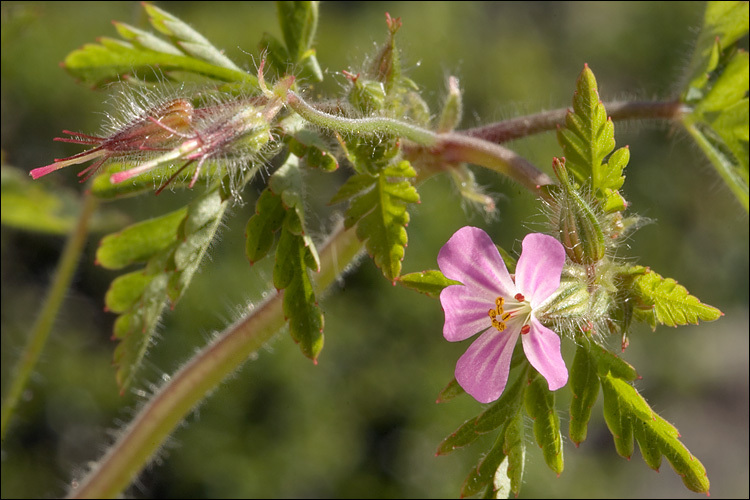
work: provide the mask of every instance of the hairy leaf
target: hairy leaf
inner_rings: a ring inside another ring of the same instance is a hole
[[[507,387],[499,399],[478,416],[465,422],[453,433],[442,441],[438,448],[437,454],[442,455],[450,453],[456,449],[467,445],[473,442],[481,435],[505,425],[519,410],[523,402],[523,396],[526,389],[525,370],[511,387]]]
[[[526,391],[525,400],[526,411],[534,421],[533,429],[537,444],[541,447],[546,464],[558,475],[562,472],[564,463],[562,441],[559,418],[555,410],[555,393],[549,390],[547,382],[543,377],[535,376]]]
[[[367,250],[386,277],[392,281],[399,277],[407,239],[406,226],[409,221],[409,215],[406,209],[408,203],[419,203],[419,195],[409,180],[417,174],[408,162],[402,161],[385,167],[378,175],[358,174],[350,178],[335,197],[334,201],[353,198],[346,213],[345,225],[348,229],[357,224],[357,237],[365,243]]]
[[[625,381],[609,375],[600,377],[604,398],[604,412],[605,420],[614,438],[616,448],[619,454],[627,458],[631,457],[633,450],[633,438],[637,439],[645,462],[651,467],[658,470],[662,455],[666,457],[678,475],[682,477],[683,482],[690,490],[702,493],[708,492],[709,484],[705,469],[699,460],[695,458],[679,440],[680,436],[678,430],[654,412],[635,388]]]
[[[129,386],[151,342],[160,317],[168,303],[176,303],[184,293],[200,263],[217,230],[228,202],[221,196],[221,191],[217,186],[195,200],[186,207],[161,217],[138,223],[103,239],[97,252],[97,261],[104,267],[118,269],[134,263],[145,262],[145,268],[119,277],[112,282],[105,298],[106,308],[120,315],[115,322],[113,336],[120,341],[115,350],[114,361],[118,368],[116,376],[121,393]]]
[[[286,213],[282,203],[281,197],[275,194],[268,187],[261,194],[256,203],[256,214],[249,219],[245,232],[246,238],[246,256],[251,263],[254,263],[265,257],[270,250],[274,242],[274,235],[281,227]]]
[[[577,446],[586,439],[588,423],[590,419],[592,408],[598,397],[599,391],[599,382],[595,360],[590,355],[588,343],[584,341],[580,341],[577,347],[576,354],[570,370],[569,384],[573,396],[571,400],[570,413],[569,434],[573,443]]]
[[[634,310],[635,318],[647,322],[654,330],[657,323],[672,326],[690,324],[698,324],[699,320],[706,321],[714,321],[724,314],[715,307],[702,303],[674,280],[670,278],[665,278],[647,268],[644,273],[634,277],[630,290],[631,294],[635,297],[638,303]]]
[[[241,69],[215,47],[203,36],[187,24],[171,14],[151,4],[143,2],[143,6],[150,18],[150,22],[156,29],[170,38],[174,45],[192,57],[205,61],[213,65],[233,71],[242,73]]]
[[[494,444],[488,453],[484,455],[475,468],[470,471],[463,484],[460,493],[460,497],[463,498],[477,494],[489,485],[492,485],[497,469],[506,457],[504,450],[505,434],[505,427],[503,427],[499,433],[497,438]]]
[[[558,128],[557,137],[565,155],[566,165],[578,183],[588,185],[604,210],[610,212],[624,210],[626,203],[618,191],[624,182],[623,169],[627,164],[629,157],[627,148],[618,150],[610,159],[608,163],[604,163],[604,159],[615,148],[614,126],[599,98],[596,80],[592,71],[586,65],[578,79],[573,100],[573,109],[567,113],[564,127]]]
[[[465,390],[459,385],[457,381],[454,377],[448,385],[441,390],[435,403],[441,403],[449,401],[453,399],[458,396],[465,394]]]
[[[703,25],[701,29],[689,67],[688,85],[683,95],[683,99],[689,102],[702,98],[704,88],[709,80],[709,73],[713,72],[719,63],[720,52],[733,44],[748,32],[750,24],[747,1],[710,1],[707,2]]]
[[[426,271],[411,273],[401,276],[397,279],[397,283],[409,288],[425,294],[431,297],[438,297],[444,288],[451,285],[459,285],[460,282],[446,278],[439,270],[428,270]]]

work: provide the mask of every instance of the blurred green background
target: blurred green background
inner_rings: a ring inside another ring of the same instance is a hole
[[[326,344],[317,366],[302,356],[285,331],[192,413],[126,495],[137,497],[456,497],[464,477],[493,438],[445,457],[434,457],[438,442],[481,408],[468,397],[438,406],[434,402],[439,390],[451,379],[454,363],[469,343],[451,344],[442,339],[442,313],[438,301],[389,284],[368,259],[346,274],[321,303],[326,315]],[[340,94],[343,68],[356,73],[385,38],[384,12],[404,20],[398,37],[408,75],[420,85],[435,115],[445,92],[447,75],[457,75],[465,92],[462,129],[526,113],[569,106],[578,73],[587,62],[596,74],[603,100],[669,98],[676,94],[705,5],[693,2],[538,2],[486,3],[337,2],[321,4],[317,48],[327,79],[314,89],[326,97]],[[698,297],[726,313],[718,322],[679,328],[636,328],[625,356],[644,377],[636,384],[654,408],[680,429],[685,444],[707,467],[713,497],[748,498],[748,217],[686,135],[659,122],[616,123],[617,145],[630,144],[631,156],[624,192],[634,211],[656,222],[636,232],[620,253],[677,280]],[[158,341],[149,354],[136,391],[118,397],[111,360],[114,343],[109,340],[114,315],[103,312],[103,294],[116,274],[93,265],[99,235],[92,236],[48,345],[2,447],[2,497],[47,497],[63,495],[67,484],[98,456],[155,386],[264,293],[272,273],[267,262],[250,267],[243,257],[243,230],[262,185],[253,185],[225,220],[226,225],[185,298],[163,319]],[[110,19],[149,29],[139,3],[2,2],[2,148],[7,162],[26,171],[80,150],[51,140],[64,129],[96,133],[107,110],[106,92],[94,92],[72,80],[58,64],[70,51],[101,36],[117,37]],[[587,439],[578,449],[565,441],[565,471],[558,479],[545,465],[536,445],[528,447],[523,497],[694,497],[664,461],[660,475],[650,470],[636,453],[631,461],[617,457],[597,403]],[[490,173],[476,172],[481,183],[498,197],[499,217],[489,222],[463,204],[446,178],[433,178],[421,187],[422,204],[413,209],[404,272],[435,268],[437,251],[456,229],[468,223],[486,228],[497,242],[517,251],[523,234],[543,228],[537,202],[520,188]],[[2,390],[54,270],[64,239],[2,227]],[[279,35],[273,4],[208,2],[158,4],[190,23],[242,66],[250,68],[263,30]],[[324,204],[348,171],[345,166],[334,177],[310,174],[309,205],[318,211],[311,218],[316,238],[333,225],[334,215]],[[173,209],[192,195],[166,192],[157,198],[151,195],[108,204],[137,220]],[[513,148],[547,171],[559,149],[552,133],[511,143]],[[80,192],[72,167],[38,181]],[[570,398],[563,388],[557,403],[563,409]],[[569,341],[565,359],[573,360]]]

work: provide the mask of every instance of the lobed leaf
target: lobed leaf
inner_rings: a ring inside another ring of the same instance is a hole
[[[457,381],[454,377],[448,385],[441,390],[435,403],[441,403],[449,401],[461,395],[465,394],[465,390],[459,385]]]
[[[170,37],[174,45],[192,57],[203,60],[213,65],[237,72],[243,71],[220,51],[209,42],[205,37],[181,20],[169,13],[151,4],[143,2],[143,7],[149,16],[151,24],[160,32]]]
[[[477,494],[489,485],[491,486],[496,473],[500,465],[506,458],[505,452],[503,451],[505,439],[505,427],[499,433],[497,438],[494,444],[490,450],[479,462],[476,467],[471,469],[462,486],[459,497],[463,498]]]
[[[558,128],[557,137],[565,155],[566,167],[571,171],[577,183],[590,185],[594,195],[607,213],[623,210],[627,204],[618,191],[624,181],[623,170],[629,160],[629,152],[626,147],[614,153],[608,162],[604,164],[604,159],[615,148],[614,126],[599,98],[596,80],[592,72],[586,64],[577,81],[573,102],[573,109],[566,115],[564,127]]]
[[[683,100],[690,102],[695,99],[700,99],[703,94],[702,90],[709,81],[708,74],[714,71],[719,63],[720,52],[733,44],[748,32],[750,24],[747,1],[709,1],[706,5],[706,10],[702,27],[689,65],[687,87],[683,95]]]
[[[570,407],[570,413],[569,434],[572,441],[577,446],[587,438],[587,428],[591,415],[592,408],[598,397],[599,391],[599,379],[597,375],[597,364],[590,353],[587,341],[581,341],[578,345],[573,363],[570,370],[569,385],[573,396]]]
[[[710,485],[704,468],[700,461],[695,458],[679,440],[680,435],[676,428],[655,413],[632,385],[611,375],[600,376],[604,400],[604,412],[605,420],[614,438],[616,448],[619,454],[627,458],[631,457],[633,450],[633,437],[637,440],[645,462],[657,471],[660,466],[662,456],[666,457],[677,474],[681,476],[684,484],[691,490],[701,493],[707,493]]]
[[[698,324],[699,320],[706,321],[714,321],[724,314],[715,307],[702,303],[674,280],[670,278],[664,278],[655,272],[648,270],[643,274],[635,276],[630,287],[630,292],[640,304],[634,310],[635,318],[647,322],[654,330],[657,323],[672,326],[690,324]]]
[[[246,239],[245,252],[247,257],[251,264],[260,260],[268,254],[274,242],[275,234],[281,227],[286,213],[280,197],[267,188],[261,194],[256,203],[256,214],[249,219],[245,230]]]
[[[447,454],[474,441],[481,435],[491,431],[504,425],[518,412],[521,406],[526,385],[525,370],[511,387],[507,387],[499,399],[478,416],[463,423],[457,430],[442,441],[438,448],[437,455]]]
[[[346,214],[345,225],[348,229],[357,224],[356,233],[359,239],[364,242],[369,253],[386,278],[394,281],[399,277],[407,239],[406,226],[409,221],[409,215],[406,209],[408,203],[419,203],[419,195],[409,179],[414,178],[417,174],[407,161],[402,161],[383,168],[379,175],[357,174],[345,184],[334,198],[335,201],[351,198],[352,200]]]
[[[555,410],[555,393],[549,390],[546,380],[538,375],[534,377],[525,393],[525,403],[526,411],[534,421],[533,429],[536,441],[541,448],[546,464],[558,475],[562,472],[564,463],[562,441],[559,418]]]
[[[520,492],[523,476],[525,460],[525,427],[522,413],[519,406],[519,410],[512,419],[508,422],[505,433],[505,440],[503,450],[507,457],[508,462],[507,475],[510,480],[510,488],[512,493],[517,497]]]
[[[102,266],[112,269],[118,269],[134,263],[145,262],[145,268],[117,277],[112,283],[105,297],[105,304],[108,309],[120,315],[115,322],[113,337],[120,341],[114,352],[114,362],[117,367],[116,379],[122,393],[131,384],[137,370],[152,340],[155,329],[167,303],[176,303],[186,290],[217,230],[227,206],[226,200],[222,198],[220,188],[216,186],[183,208],[161,217],[137,223],[115,234],[107,236],[103,239],[97,252],[97,260]]]

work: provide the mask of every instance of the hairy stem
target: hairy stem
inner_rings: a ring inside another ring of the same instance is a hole
[[[285,321],[282,308],[283,292],[280,292],[261,304],[245,317],[225,330],[219,337],[200,351],[171,378],[152,398],[129,425],[114,445],[109,449],[101,460],[92,466],[90,472],[82,481],[73,483],[69,498],[110,498],[118,495],[148,462],[168,436],[187,414],[228,376],[244,363],[250,354],[256,352],[284,326]],[[331,236],[320,253],[321,270],[316,279],[317,290],[326,289],[355,257],[362,247],[353,229],[347,230],[340,226]]]
[[[496,143],[501,143],[543,132],[553,130],[562,125],[568,112],[568,107],[510,119],[480,127],[473,128],[462,131],[459,133]],[[643,119],[656,119],[679,120],[685,112],[684,105],[679,101],[639,101],[634,102],[615,102],[605,103],[605,108],[609,116],[615,121]]]
[[[61,306],[66,292],[69,287],[75,271],[88,234],[88,224],[98,205],[98,200],[88,191],[84,196],[81,210],[76,226],[67,241],[59,261],[56,272],[36,321],[32,328],[26,344],[12,373],[12,378],[4,400],[2,404],[2,411],[0,435],[4,439],[12,415],[28,382],[30,376],[46,343],[58,312]]]

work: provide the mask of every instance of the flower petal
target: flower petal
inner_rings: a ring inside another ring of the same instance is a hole
[[[488,311],[494,306],[496,296],[488,291],[476,288],[472,288],[462,285],[451,285],[442,290],[440,299],[445,315],[444,336],[447,340],[452,342],[464,340],[491,326],[491,320],[488,315]]]
[[[525,237],[522,243],[522,251],[516,267],[515,282],[517,290],[524,295],[533,308],[540,304],[555,292],[560,284],[560,279],[565,259],[565,251],[561,243],[553,237],[539,233],[531,233]]]
[[[497,400],[501,395],[507,383],[512,355],[520,330],[509,327],[505,332],[499,332],[493,328],[480,336],[458,360],[455,371],[456,380],[464,390],[481,403],[487,403]]]
[[[554,391],[564,386],[568,379],[568,372],[561,354],[561,339],[556,333],[542,325],[537,318],[532,317],[529,333],[521,337],[525,355],[533,367],[547,380],[550,390]]]
[[[458,230],[441,249],[438,255],[438,262],[440,269],[447,278],[459,281],[469,288],[486,290],[497,296],[511,297],[515,295],[515,287],[511,279],[504,262],[490,237],[481,229],[469,226],[465,226]],[[489,307],[494,303],[494,296],[492,302]]]

